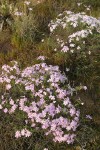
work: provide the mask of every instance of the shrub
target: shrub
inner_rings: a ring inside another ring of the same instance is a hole
[[[9,29],[11,32],[11,27],[13,23],[13,19],[12,14],[14,8],[13,4],[11,4],[6,0],[2,1],[1,0],[0,9],[0,32],[6,29]]]
[[[84,13],[78,13],[76,14],[70,11],[64,11],[63,13],[58,15],[57,19],[56,19],[49,24],[49,26],[51,33],[49,37],[49,38],[44,39],[44,41],[40,44],[38,50],[39,48],[40,54],[42,51],[42,54],[47,56],[47,58],[49,54],[49,61],[55,64],[59,64],[61,66],[62,70],[65,70],[67,75],[68,73],[70,81],[82,82],[88,85],[91,90],[91,85],[95,87],[95,81],[98,80],[98,72],[96,68],[97,68],[99,60],[99,54],[98,56],[100,46],[94,43],[98,40],[99,40],[100,26],[100,21],[95,18],[91,17],[93,16],[88,16]],[[93,68],[95,68],[95,72],[94,73],[92,77],[91,75],[92,70],[93,72]],[[69,72],[66,71],[66,68],[69,68]],[[93,48],[92,46],[93,42],[94,44]],[[95,53],[97,54],[95,56],[94,52]],[[98,62],[96,64],[95,60],[96,61]],[[96,77],[95,79],[93,78]]]
[[[27,5],[25,2],[21,2],[21,3],[16,4],[16,8],[13,15],[14,17],[14,23],[12,27],[13,31],[12,36],[12,43],[17,47],[20,49],[21,48],[28,48],[33,45],[33,44],[36,39],[38,40],[39,36],[37,39],[38,30],[37,30],[35,21],[32,13],[33,12],[33,8],[34,7],[30,6],[30,1]]]
[[[66,142],[69,144],[74,142],[76,127],[77,129],[79,118],[79,113],[71,102],[70,98],[73,93],[75,89],[71,88],[69,84],[67,83],[67,79],[64,74],[61,74],[61,73],[58,66],[53,66],[49,65],[49,66],[45,63],[43,63],[37,64],[31,67],[27,67],[27,68],[21,71],[18,66],[16,62],[12,62],[15,64],[11,66],[11,67],[7,65],[2,66],[2,73],[0,78],[1,86],[0,94],[1,96],[0,109],[9,116],[14,114],[14,123],[12,120],[13,126],[14,131],[15,129],[15,136],[16,138],[25,137],[30,137],[34,129],[38,128],[44,130],[46,135],[52,135],[54,141],[57,142]],[[42,57],[38,58],[42,60]],[[65,87],[63,87],[63,84],[65,84]],[[17,120],[17,124],[15,123]]]

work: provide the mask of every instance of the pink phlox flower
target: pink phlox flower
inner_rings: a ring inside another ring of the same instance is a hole
[[[69,97],[68,97],[64,99],[63,103],[65,106],[69,104],[70,104],[70,102]]]
[[[16,131],[15,136],[17,138],[21,137],[21,132],[20,131]]]
[[[92,120],[93,119],[90,115],[86,115],[86,118]]]
[[[8,111],[7,107],[6,109],[5,107],[3,111],[5,112],[3,113],[5,113],[9,112]]]
[[[70,109],[70,115],[73,116],[75,115],[76,111],[74,107]]]
[[[6,90],[10,90],[11,88],[11,84],[7,84],[6,86]]]

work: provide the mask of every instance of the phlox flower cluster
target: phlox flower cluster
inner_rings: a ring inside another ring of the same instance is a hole
[[[24,4],[29,5],[30,3],[30,1],[24,1]]]
[[[24,0],[23,5],[27,6],[25,7],[23,7],[25,8],[20,11],[16,6],[14,9],[13,13],[11,13],[15,16],[17,17],[15,18],[26,16],[26,8],[27,7],[27,10],[31,11],[30,12],[34,9],[31,7],[29,6],[31,6],[31,2],[29,1],[25,1]]]
[[[15,136],[17,138],[24,136],[25,137],[30,137],[32,133],[28,130],[25,128],[25,129],[20,130],[22,131],[16,131]]]
[[[86,115],[86,118],[91,120],[93,118],[89,115]]]
[[[24,14],[21,12],[17,11],[13,14],[16,16],[22,16]]]
[[[40,130],[44,130],[45,135],[50,136],[48,135],[52,135],[53,141],[56,142],[65,142],[68,144],[73,143],[75,139],[76,134],[76,130],[79,124],[79,119],[80,113],[71,102],[71,96],[75,89],[70,86],[68,82],[67,78],[64,73],[61,73],[58,66],[47,65],[47,64],[43,62],[39,64],[36,64],[32,66],[28,67],[23,70],[20,69],[17,62],[12,62],[11,66],[7,65],[3,65],[2,67],[2,71],[0,77],[0,86],[1,90],[0,101],[0,111],[2,111],[7,115],[12,115],[14,112],[14,116],[16,119],[16,114],[19,113],[21,117],[21,115],[26,116],[22,119],[24,119],[24,125],[19,128],[15,131],[15,136],[16,138],[25,137],[30,137],[34,128]]]
[[[36,59],[39,60],[43,60],[44,62],[45,58],[44,56],[40,56]]]
[[[70,11],[65,11],[61,14],[59,14],[55,21],[51,21],[50,25],[49,23],[50,30],[51,32],[55,32],[53,31],[59,26],[63,26],[61,27],[66,28],[68,23],[75,28],[75,27],[79,26],[79,24],[80,22],[87,26],[88,30],[89,28],[92,29],[96,28],[98,31],[98,29],[100,26],[100,21],[97,19],[91,16],[86,15],[83,11],[83,13],[78,13],[76,14]]]
[[[83,7],[88,11],[92,10],[91,9],[91,6],[90,5],[86,5],[83,3],[78,2],[77,5],[78,7],[82,6]]]
[[[58,16],[53,22],[53,19],[49,25],[48,25],[50,29],[51,34],[51,38],[54,35],[56,35],[56,40],[58,44],[60,47],[60,51],[66,53],[64,52],[69,52],[73,53],[75,49],[78,50],[82,49],[81,48],[82,43],[83,44],[85,45],[85,41],[84,40],[95,31],[98,33],[100,33],[100,20],[97,19],[91,16],[86,15],[84,12],[75,14],[76,13],[74,13],[70,11],[64,11],[63,13],[58,15]],[[67,30],[71,29],[74,32],[68,35],[65,36],[67,36],[66,39],[68,40],[65,40],[62,36],[60,39],[59,32],[57,32],[59,29],[59,27],[66,31]]]

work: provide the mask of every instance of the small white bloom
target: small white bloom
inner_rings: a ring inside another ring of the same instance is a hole
[[[77,3],[78,6],[82,5],[82,3]]]
[[[70,50],[72,54],[74,51],[74,50]]]
[[[27,8],[31,11],[34,9],[31,8]]]
[[[55,48],[54,51],[57,51],[57,48]]]
[[[68,68],[66,68],[66,71],[69,72],[71,70]]]
[[[90,56],[91,52],[91,51],[89,51],[88,53]]]
[[[73,26],[74,28],[78,26],[77,25],[76,23],[73,23]]]
[[[90,9],[91,8],[87,8],[85,9],[89,11]]]
[[[37,4],[41,3],[40,0],[38,0],[37,3]]]
[[[42,39],[41,42],[44,42],[44,39]]]
[[[70,47],[75,47],[75,44],[72,43],[71,45],[70,43]]]
[[[79,41],[79,37],[76,37],[76,41]]]
[[[18,11],[13,14],[17,16],[22,16],[24,14],[22,12],[18,12]]]
[[[83,86],[83,89],[86,90],[87,90],[87,86]]]
[[[77,50],[81,49],[79,45],[77,48]]]
[[[24,4],[29,5],[31,3],[29,1],[25,1]]]
[[[81,103],[81,105],[84,105],[84,103]]]

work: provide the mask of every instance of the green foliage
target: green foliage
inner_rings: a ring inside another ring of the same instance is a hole
[[[11,12],[12,14],[13,8],[13,4],[9,4],[9,2],[5,0],[6,1],[1,1],[0,8],[0,32],[5,29],[8,28],[10,31],[11,29],[11,27],[13,22],[13,18]]]
[[[99,96],[99,80],[100,80],[99,76],[100,72],[97,70],[100,70],[99,68],[100,58],[99,54],[100,48],[100,35],[98,31],[97,33],[96,29],[92,30],[92,34],[90,34],[86,37],[83,38],[81,37],[73,42],[73,39],[71,42],[69,42],[69,36],[79,32],[87,29],[89,27],[84,23],[82,23],[79,19],[78,23],[78,27],[75,28],[70,25],[70,22],[69,24],[65,22],[66,27],[64,29],[59,22],[58,25],[57,24],[56,19],[54,23],[53,21],[54,30],[50,35],[48,38],[44,38],[42,42],[38,45],[39,54],[41,54],[49,58],[48,62],[52,64],[59,64],[59,67],[60,65],[62,71],[65,71],[69,78],[69,79],[72,83],[75,82],[75,84],[80,83],[87,85],[87,86],[92,94],[92,91],[94,96],[93,98],[94,100],[98,100]],[[61,51],[63,46],[60,45],[70,46],[70,43],[71,43],[75,44],[74,45],[72,48],[72,52],[70,48],[70,50],[66,52],[63,52]],[[64,22],[64,19],[60,20],[60,19],[64,17],[60,16],[59,17],[60,23],[61,21]],[[68,72],[66,71],[66,67],[69,68],[70,71]],[[52,29],[52,25],[49,25],[51,29]],[[79,49],[76,48],[79,47]],[[99,31],[99,27],[98,30]]]
[[[7,64],[11,61],[14,60],[18,61],[21,65],[22,69],[23,68],[30,65],[35,64],[37,62],[35,58],[36,58],[37,54],[36,55],[36,51],[33,47],[33,49],[29,50],[31,49],[25,49],[21,50],[13,49],[11,51],[4,53],[0,53],[0,68],[3,64]],[[32,52],[33,50],[33,54]]]
[[[36,28],[35,26],[34,17],[33,19],[32,15],[27,16],[26,14],[25,16],[23,16],[20,18],[16,18],[16,20],[14,22],[13,28],[12,43],[19,48],[21,47],[25,48],[33,44],[34,44],[34,39],[36,38],[37,34]]]
[[[90,121],[86,119],[82,118],[80,127],[78,130],[76,142],[76,144],[70,145],[69,146],[65,144],[55,144],[51,141],[50,137],[45,137],[43,131],[35,130],[34,129],[34,133],[31,138],[26,138],[16,139],[14,138],[13,123],[16,124],[18,124],[19,120],[15,120],[15,122],[12,123],[12,119],[14,121],[15,115],[13,113],[12,117],[4,114],[0,113],[1,122],[0,127],[0,146],[1,150],[18,150],[16,149],[24,150],[28,150],[26,149],[33,150],[44,150],[42,149],[47,148],[50,150],[62,150],[60,149],[67,150],[79,150],[83,149],[90,150],[99,150],[100,148],[99,140],[100,138],[100,133],[99,126],[95,125],[93,121]],[[6,123],[5,121],[6,119]],[[91,123],[91,127],[90,125]]]
[[[88,119],[85,118],[84,120],[84,116],[80,116],[83,118],[81,118],[80,127],[79,131],[77,135],[77,142],[79,143],[80,147],[80,149],[84,149],[88,150],[86,149],[91,150],[91,149],[94,150],[99,150],[100,147],[99,142],[100,136],[99,132],[100,134],[99,126],[97,124],[96,125],[92,119],[92,121]],[[90,125],[91,123],[91,127]]]
[[[98,34],[94,31],[93,35],[89,35],[85,40],[86,46],[81,44],[82,50],[74,53],[64,53],[60,52],[60,47],[56,40],[58,38],[63,38],[65,42],[68,36],[68,35],[78,30],[85,28],[81,23],[77,29],[73,29],[68,26],[64,31],[60,27],[55,31],[55,35],[51,36],[48,25],[52,19],[55,20],[56,16],[66,10],[72,11],[76,13],[85,11],[89,15],[99,18],[100,16],[100,0],[45,0],[41,3],[37,5],[31,0],[32,11],[28,13],[28,7],[25,7],[22,0],[0,0],[0,30],[4,31],[0,33],[0,68],[3,64],[7,64],[11,61],[14,60],[18,61],[21,67],[23,68],[37,63],[36,57],[40,55],[46,56],[46,60],[48,64],[59,65],[61,70],[66,72],[67,77],[71,83],[77,85],[81,83],[85,84],[88,88],[88,94],[90,94],[94,103],[98,103],[100,95],[100,58],[99,54],[100,48],[100,34]],[[51,142],[51,137],[45,137],[43,131],[34,130],[34,133],[30,139],[24,139],[26,138],[18,139],[14,139],[13,131],[14,131],[13,127],[16,123],[20,126],[19,121],[20,123],[21,116],[17,116],[17,120],[14,120],[15,114],[11,116],[7,116],[3,113],[0,112],[1,123],[0,124],[0,150],[33,150],[42,150],[47,147],[50,150],[84,150],[82,149],[91,150],[100,150],[99,142],[100,136],[100,132],[99,128],[100,122],[96,123],[99,117],[97,115],[95,110],[100,108],[97,107],[89,112],[94,116],[98,118],[91,121],[84,119],[86,114],[86,110],[91,108],[82,108],[83,116],[81,116],[80,127],[79,127],[75,144],[71,145],[61,144],[55,144]],[[13,11],[17,10],[26,14],[23,16],[15,16]],[[20,93],[21,87],[17,91],[15,96],[15,89],[13,89],[13,98]],[[83,4],[78,7],[77,4],[78,2]],[[90,10],[85,9],[90,5]],[[56,37],[56,32],[60,36]],[[90,50],[91,54],[87,55]],[[89,100],[87,97],[86,99],[88,102]],[[67,67],[70,71],[66,70]],[[40,41],[44,39],[44,42]],[[9,42],[11,44],[5,44]],[[10,32],[7,31],[10,29]],[[99,110],[97,113],[99,114]],[[12,120],[14,121],[12,124]]]
[[[100,1],[98,0],[90,0],[92,1],[88,0],[82,0],[82,2],[84,2],[86,4],[90,5],[94,8],[100,7]]]

